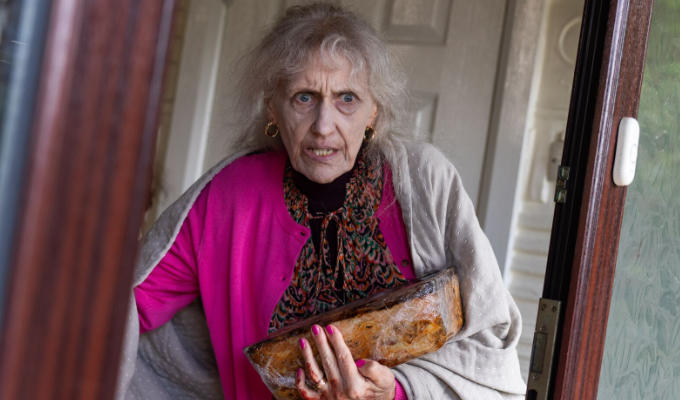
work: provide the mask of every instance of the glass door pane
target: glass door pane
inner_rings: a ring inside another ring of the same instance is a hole
[[[599,399],[677,399],[680,392],[680,26],[680,0],[656,0],[655,2],[639,109],[640,136],[639,153],[635,180],[628,189],[621,235],[614,287],[598,393]]]

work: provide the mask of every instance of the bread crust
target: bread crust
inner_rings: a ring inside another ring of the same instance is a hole
[[[269,338],[244,349],[246,355],[276,399],[284,400],[301,398],[295,386],[295,374],[304,364],[298,340],[304,337],[310,345],[318,362],[318,355],[310,335],[310,328],[314,323],[323,326],[332,324],[340,330],[354,359],[373,359],[386,366],[391,367],[439,349],[461,329],[464,321],[458,279],[453,268],[449,268],[397,289],[386,291],[372,297],[349,304],[327,313],[313,317],[281,330]]]

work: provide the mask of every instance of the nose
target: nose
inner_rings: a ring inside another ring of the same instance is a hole
[[[313,125],[313,129],[314,133],[324,136],[331,134],[335,128],[335,115],[333,107],[327,99],[324,99],[324,101],[321,101],[318,106],[316,112],[316,118]]]

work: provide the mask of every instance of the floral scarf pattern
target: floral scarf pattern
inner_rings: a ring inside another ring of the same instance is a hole
[[[290,162],[286,167],[284,175],[284,195],[288,211],[298,224],[309,226],[310,219],[322,217],[320,251],[316,251],[311,236],[304,246],[296,262],[292,280],[276,307],[269,325],[269,333],[311,316],[329,311],[340,306],[380,292],[386,289],[401,286],[407,282],[394,261],[379,227],[379,221],[375,214],[378,209],[382,195],[383,183],[383,162],[369,163],[362,150],[357,158],[355,171],[346,186],[345,200],[341,208],[323,215],[312,215],[308,210],[308,199],[294,183]],[[329,259],[329,245],[326,232],[332,219],[337,227],[337,260]]]

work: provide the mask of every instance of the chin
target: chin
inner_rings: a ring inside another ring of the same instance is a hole
[[[326,172],[313,172],[309,174],[305,174],[307,178],[316,183],[323,184],[331,183],[332,182],[339,177],[342,173],[335,174]]]
[[[316,183],[323,184],[325,184],[333,182],[336,178],[337,177],[320,176],[314,175],[310,177],[307,178]]]

